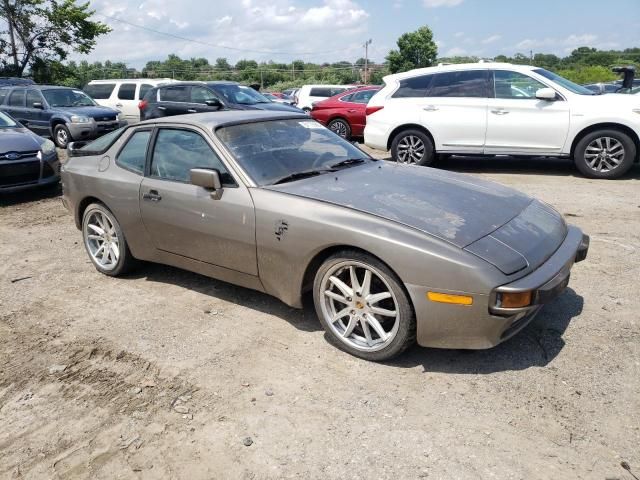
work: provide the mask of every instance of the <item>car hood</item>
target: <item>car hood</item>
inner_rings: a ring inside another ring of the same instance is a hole
[[[300,113],[304,111],[294,106],[280,103],[272,102],[268,103],[261,103],[250,105],[246,105],[238,104],[234,105],[234,108],[245,110],[257,110],[280,111]]]
[[[334,174],[327,174],[266,188],[327,202],[361,211],[412,227],[451,243],[462,248],[489,234],[514,218],[532,202],[531,198],[501,185],[480,180],[470,176],[423,167],[401,165],[380,161],[342,170]]]
[[[0,128],[0,153],[17,152],[22,152],[40,150],[42,139],[24,128]]]
[[[507,187],[466,175],[429,168],[378,161],[328,174],[264,188],[346,207],[402,224],[439,238],[482,258],[506,274],[511,274],[529,267],[535,268],[552,255],[566,235],[566,226],[559,214],[549,207],[525,195]]]
[[[98,106],[88,106],[84,107],[55,107],[56,110],[64,111],[66,113],[73,114],[90,117],[96,119],[104,117],[113,117],[118,115],[119,111],[108,107]]]

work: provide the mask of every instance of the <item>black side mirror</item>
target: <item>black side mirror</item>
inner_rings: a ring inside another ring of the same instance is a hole
[[[622,89],[630,89],[633,87],[633,83],[635,74],[635,66],[627,66],[625,67],[616,67],[612,68],[613,72],[618,74],[623,75]]]
[[[219,170],[213,169],[195,168],[190,170],[190,180],[191,184],[202,187],[208,190],[212,190],[210,194],[212,199],[218,200],[222,197],[223,189],[220,177]]]
[[[44,109],[44,107],[42,103],[40,102],[33,102],[32,107],[32,108],[37,109]]]
[[[207,106],[212,107],[216,107],[219,109],[223,108],[223,106],[219,99],[214,99],[210,100],[206,100],[205,103]]]

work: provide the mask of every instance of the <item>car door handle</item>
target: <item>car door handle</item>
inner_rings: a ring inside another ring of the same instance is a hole
[[[162,197],[159,194],[157,190],[151,190],[147,193],[143,194],[143,199],[151,201],[156,202],[160,201]]]
[[[121,107],[124,105],[120,103],[116,103],[118,104],[115,104],[115,106],[120,108]]]
[[[496,115],[505,115],[509,113],[509,111],[502,109],[493,109],[495,110],[491,110],[491,114],[492,113]]]
[[[431,112],[439,110],[439,108],[433,105],[429,105],[425,107],[422,109],[425,111]]]
[[[197,110],[195,109],[188,109],[187,112],[190,113],[197,113]]]
[[[165,111],[166,109],[166,107],[162,106],[158,106],[157,109],[160,110]]]

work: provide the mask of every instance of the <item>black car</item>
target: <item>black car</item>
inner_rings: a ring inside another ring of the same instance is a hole
[[[111,108],[100,106],[92,99],[80,90],[67,87],[40,85],[0,87],[0,110],[7,113],[34,132],[43,136],[51,136],[56,144],[61,148],[65,148],[70,141],[93,139],[127,124],[118,120],[119,111]]]
[[[184,82],[167,84],[151,89],[139,104],[140,114],[140,119],[144,120],[175,115],[223,110],[263,110],[282,111],[299,113],[302,111],[295,107],[271,101],[253,88],[228,81],[215,81],[211,82]]]
[[[55,146],[52,141],[41,137],[32,132],[6,114],[0,111],[0,192],[13,191],[32,187],[57,184],[59,180],[59,163]]]

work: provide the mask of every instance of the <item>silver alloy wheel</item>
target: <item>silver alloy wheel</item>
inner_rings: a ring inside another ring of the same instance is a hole
[[[425,154],[425,146],[423,141],[419,137],[412,135],[407,135],[398,142],[397,149],[397,160],[399,163],[412,164],[418,164],[423,158]]]
[[[584,156],[588,166],[595,171],[600,172],[608,172],[613,170],[621,164],[625,157],[625,150],[623,144],[615,138],[609,137],[600,137],[595,139],[586,147]]]
[[[354,260],[346,260],[338,263],[328,270],[323,277],[320,285],[321,310],[327,323],[338,338],[347,345],[360,351],[371,352],[379,351],[389,345],[397,335],[400,321],[398,304],[395,294],[380,272],[371,266]]]
[[[59,145],[66,145],[68,142],[68,135],[65,129],[63,128],[59,128],[56,133],[56,138],[58,142]]]
[[[106,214],[99,210],[95,210],[90,215],[85,224],[83,233],[86,246],[94,262],[98,264],[103,270],[111,270],[116,267],[120,256],[120,244],[117,232],[111,219]]]
[[[348,129],[346,124],[341,120],[335,120],[330,124],[329,129],[338,135],[343,138],[346,138]]]

